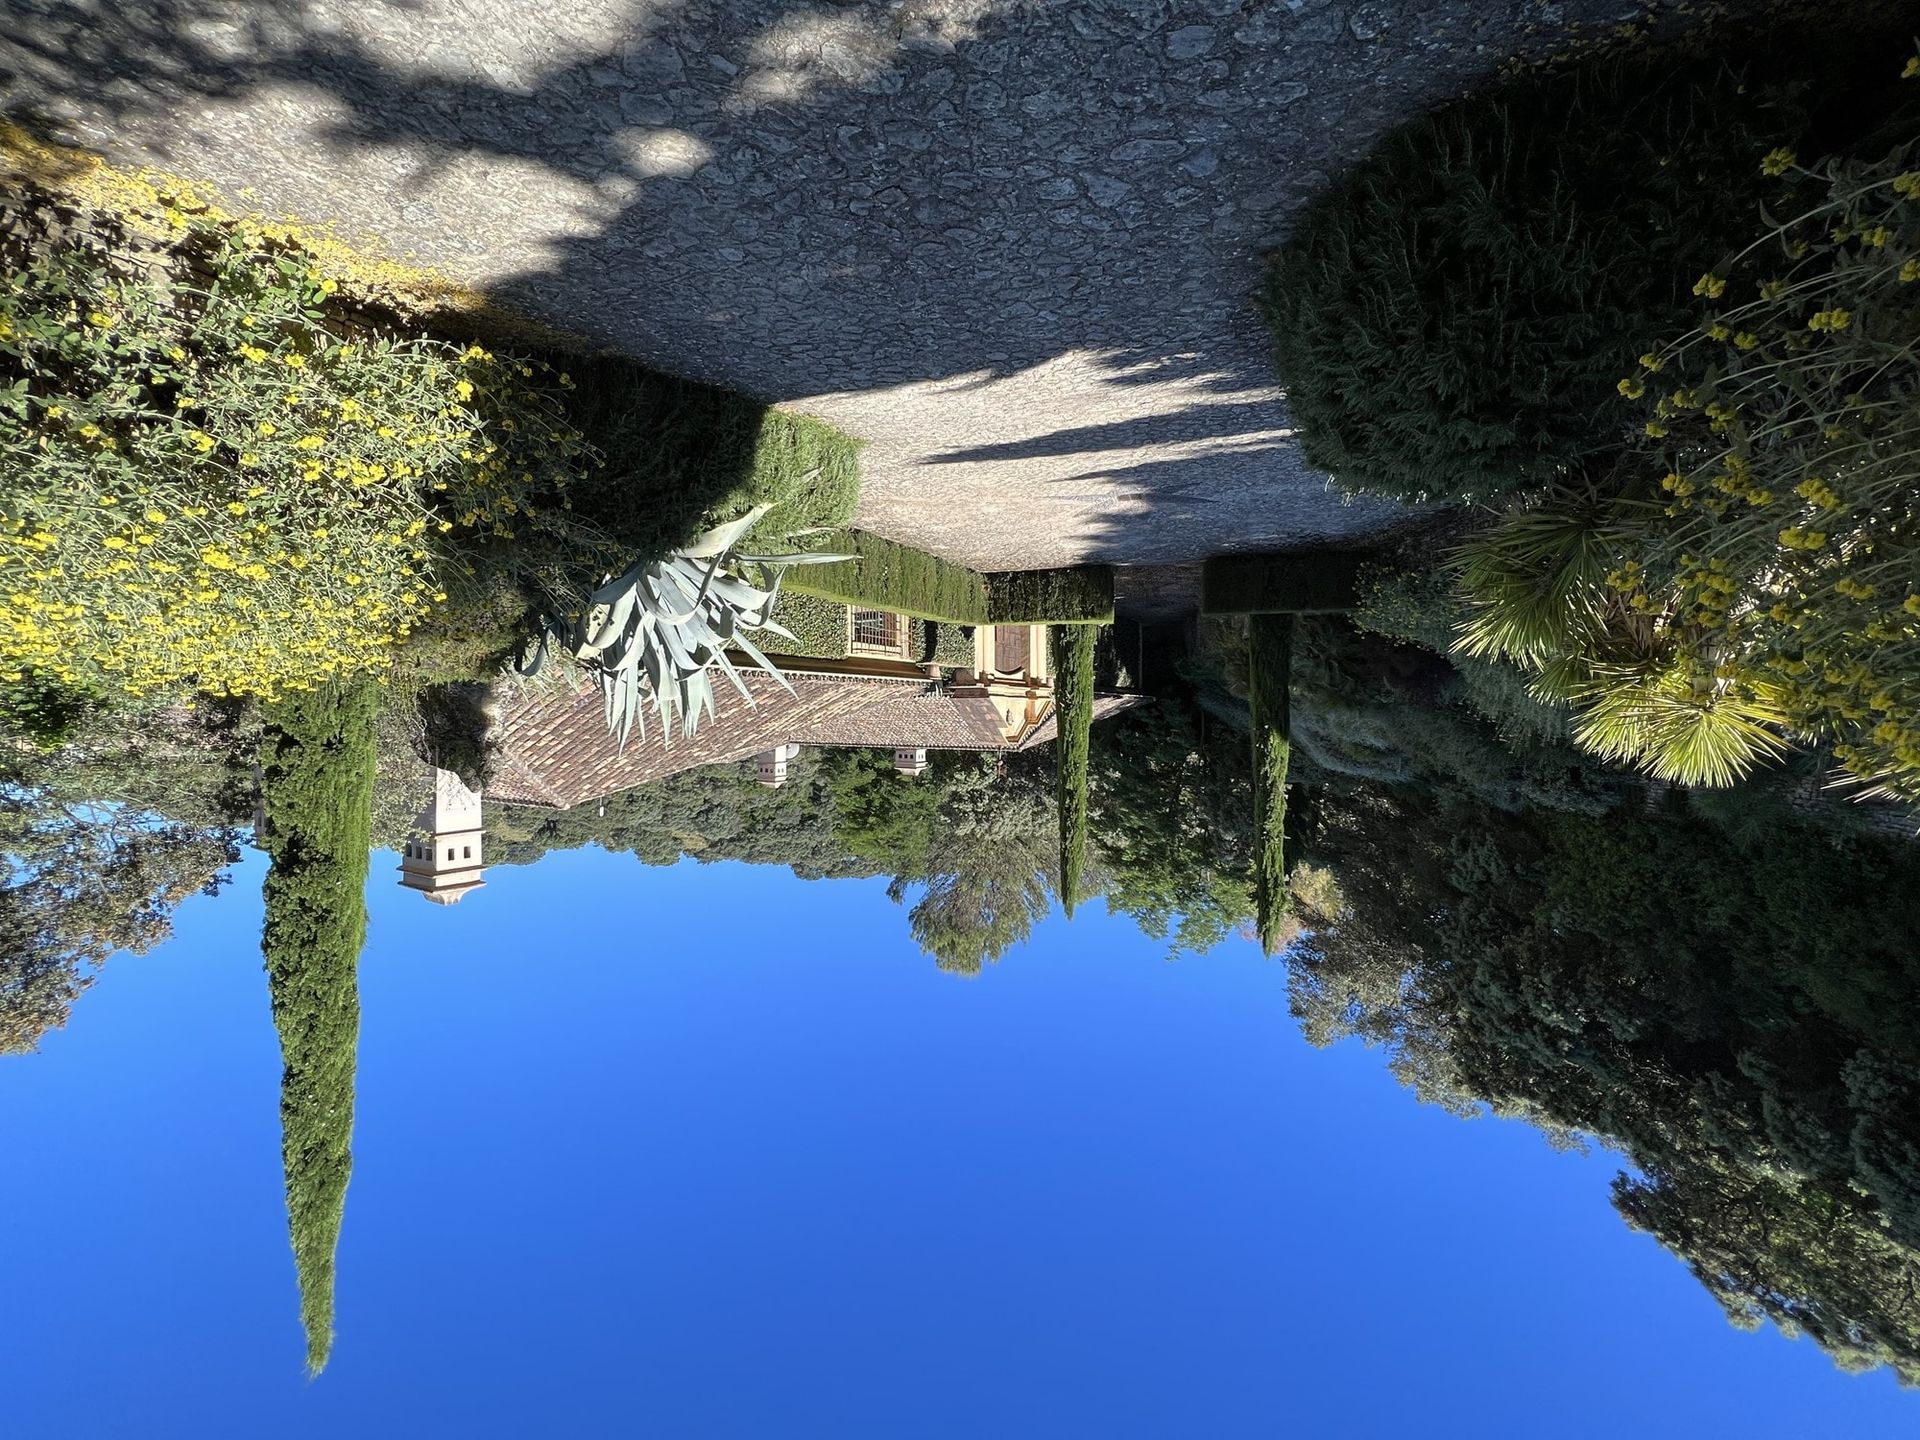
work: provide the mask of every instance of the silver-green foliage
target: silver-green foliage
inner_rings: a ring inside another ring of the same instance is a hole
[[[555,649],[595,678],[603,695],[608,729],[623,747],[636,725],[645,736],[647,708],[656,711],[665,743],[677,718],[684,736],[694,736],[702,717],[715,714],[714,673],[719,671],[750,705],[754,700],[729,652],[736,650],[787,690],[785,677],[746,633],[759,629],[790,640],[795,637],[771,617],[784,571],[790,565],[835,563],[848,557],[829,554],[734,556],[733,547],[766,511],[764,505],[702,535],[686,547],[659,559],[638,563],[593,591],[575,618],[547,619],[519,673],[536,676]]]

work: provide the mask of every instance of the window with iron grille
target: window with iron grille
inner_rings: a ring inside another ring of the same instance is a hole
[[[855,652],[897,654],[900,648],[899,617],[893,613],[879,610],[855,608],[850,613],[851,647]]]

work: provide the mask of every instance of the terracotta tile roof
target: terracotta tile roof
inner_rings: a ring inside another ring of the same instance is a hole
[[[745,759],[781,743],[857,747],[997,750],[1007,748],[995,707],[984,694],[952,693],[923,679],[788,672],[791,694],[760,673],[743,676],[753,703],[748,705],[729,685],[719,688],[716,710],[690,739],[676,732],[665,746],[657,724],[619,750],[605,729],[600,691],[589,682],[576,690],[554,685],[519,684],[506,695],[496,727],[497,747],[485,796],[495,801],[565,808],[701,766]],[[1096,699],[1095,720],[1136,702],[1137,696],[1101,696]],[[1020,745],[1024,750],[1053,737],[1051,719]]]

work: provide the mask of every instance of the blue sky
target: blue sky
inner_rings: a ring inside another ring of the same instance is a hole
[[[377,855],[363,993],[355,1168],[340,1253],[336,1348],[325,1376],[306,1382],[280,1183],[276,1051],[258,953],[260,857],[249,855],[231,891],[183,907],[174,941],[146,958],[119,957],[38,1056],[0,1061],[0,1126],[9,1168],[0,1195],[0,1352],[8,1356],[8,1433],[83,1437],[902,1436],[1894,1436],[1913,1432],[1920,1402],[1885,1375],[1841,1376],[1811,1343],[1736,1331],[1678,1263],[1609,1209],[1610,1156],[1558,1154],[1520,1124],[1459,1120],[1417,1104],[1364,1048],[1305,1046],[1286,1010],[1284,970],[1239,941],[1181,963],[1097,906],[1041,924],[1032,941],[973,981],[945,975],[917,954],[880,882],[800,882],[785,871],[728,864],[657,869],[590,850],[489,873],[490,886],[449,911],[401,891]]]

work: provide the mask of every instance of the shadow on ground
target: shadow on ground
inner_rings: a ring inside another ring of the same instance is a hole
[[[1297,457],[1252,302],[1259,260],[1291,213],[1395,119],[1484,78],[1504,54],[1550,46],[1642,13],[1640,0],[1458,5],[1442,0],[1093,0],[1072,4],[907,0],[889,6],[627,0],[0,0],[0,103],[122,160],[147,160],[255,193],[256,204],[372,234],[536,315],[663,367],[819,414],[868,439],[863,523],[983,568],[1020,568],[1090,559],[1175,563],[1230,549],[1356,537],[1395,520],[1391,506],[1345,506]]]

